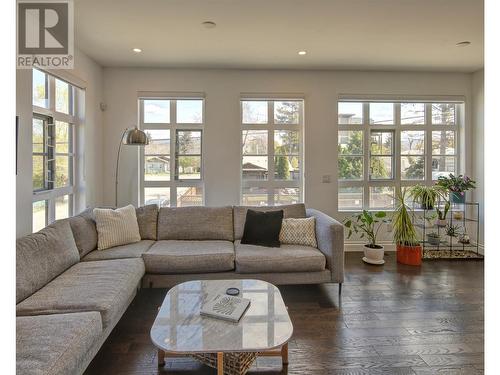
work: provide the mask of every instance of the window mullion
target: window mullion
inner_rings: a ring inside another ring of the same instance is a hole
[[[370,130],[369,107],[369,103],[363,103],[363,167],[363,180],[364,184],[363,193],[363,209],[369,209],[369,203],[370,165],[370,161],[369,148],[371,135],[370,134],[371,128]]]

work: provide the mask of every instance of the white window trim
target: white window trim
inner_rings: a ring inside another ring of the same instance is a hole
[[[274,190],[281,188],[299,188],[299,202],[304,202],[304,120],[305,102],[303,94],[281,94],[277,96],[266,94],[241,94],[239,103],[240,109],[240,122],[241,126],[240,137],[240,182],[239,199],[241,204],[243,204],[243,189],[253,187],[267,189],[267,206],[275,205],[274,200]],[[267,154],[268,160],[268,180],[244,180],[242,172],[243,150],[243,142],[242,135],[244,130],[266,130],[268,133],[268,150]],[[299,180],[274,180],[274,130],[293,131],[298,131],[299,135],[299,163],[300,171]],[[276,124],[274,121],[274,103],[277,101],[302,101],[302,107],[299,113],[299,124]],[[243,123],[242,101],[266,101],[268,106],[268,122],[265,124],[253,124]]]
[[[139,151],[139,196],[139,200],[141,204],[145,204],[145,196],[144,192],[145,188],[170,188],[170,207],[177,207],[177,188],[188,187],[202,188],[202,205],[205,205],[205,196],[204,179],[205,167],[204,146],[205,138],[204,134],[205,124],[205,95],[201,93],[148,92],[144,91],[138,93],[138,120],[141,130],[145,131],[150,130],[170,130],[170,158],[171,162],[170,173],[170,179],[167,181],[145,181],[145,156],[143,147]],[[193,131],[201,131],[202,136],[201,145],[201,168],[200,179],[178,180],[175,179],[176,166],[176,133],[178,130]],[[156,100],[169,100],[170,110],[170,123],[144,123],[144,100]],[[202,100],[202,119],[201,123],[177,123],[177,112],[176,110],[177,100],[190,100]]]
[[[85,116],[79,112],[83,107],[80,101],[84,99],[70,89],[69,95],[72,101],[70,109],[70,114],[61,113],[56,111],[55,84],[56,79],[66,82],[76,89],[81,89],[84,96],[86,91],[82,86],[82,82],[72,83],[66,76],[62,77],[50,70],[36,69],[48,75],[48,83],[47,87],[48,93],[47,99],[48,107],[42,107],[32,104],[32,112],[34,116],[39,115],[52,118],[53,122],[59,121],[68,123],[72,127],[71,136],[71,153],[67,153],[71,156],[71,164],[69,165],[71,184],[70,186],[50,189],[33,191],[32,203],[40,201],[47,201],[46,210],[46,225],[48,225],[56,220],[55,199],[69,194],[69,210],[68,215],[71,216],[77,211],[77,202],[79,198],[75,196],[78,192],[77,185],[80,173],[80,164],[77,156],[81,154],[79,147],[79,133]]]
[[[462,142],[461,138],[464,119],[463,108],[465,104],[463,97],[451,96],[437,96],[399,97],[399,99],[386,95],[378,95],[374,97],[367,95],[340,95],[337,102],[337,112],[339,102],[363,102],[363,124],[339,124],[337,115],[337,145],[339,131],[359,130],[363,132],[363,180],[341,180],[337,172],[338,189],[335,204],[338,212],[358,212],[362,209],[339,209],[338,204],[338,196],[340,188],[349,187],[363,187],[363,209],[371,211],[392,211],[394,208],[369,208],[369,193],[370,187],[389,187],[397,189],[401,187],[410,187],[418,184],[433,185],[432,174],[432,131],[455,130],[455,155],[449,155],[455,157],[455,170],[460,174],[462,170],[461,160]],[[394,130],[394,140],[393,179],[377,180],[370,180],[369,176],[370,160],[370,130]],[[425,178],[421,180],[401,180],[401,173],[401,148],[401,132],[405,130],[416,130],[425,131],[425,146],[424,150],[425,162]],[[394,124],[388,125],[374,125],[369,123],[369,103],[386,102],[394,103]],[[424,124],[414,125],[401,125],[401,103],[425,103],[425,119]],[[455,103],[455,125],[448,125],[432,124],[432,103]],[[337,152],[336,158],[340,157]]]

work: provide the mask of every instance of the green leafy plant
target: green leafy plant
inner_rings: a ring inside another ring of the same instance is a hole
[[[448,225],[446,228],[446,234],[451,237],[457,237],[462,233],[461,230],[461,226],[459,225]]]
[[[455,193],[459,193],[463,195],[462,193],[468,190],[476,188],[476,182],[469,177],[463,175],[455,176],[450,173],[448,177],[442,176],[438,177],[438,181],[437,181],[436,185]]]
[[[415,246],[419,244],[419,242],[415,228],[412,221],[411,210],[407,203],[407,198],[408,192],[406,188],[402,189],[398,188],[396,192],[395,202],[396,206],[392,219],[393,229],[394,227],[393,237],[395,244],[403,246]]]
[[[367,238],[369,242],[367,246],[371,248],[381,248],[377,243],[377,236],[382,224],[390,222],[388,221],[386,212],[380,211],[374,213],[363,209],[363,212],[346,219],[343,222],[345,226],[348,230],[348,234],[347,238],[350,239],[353,233],[360,233],[360,238]]]
[[[446,196],[446,189],[438,185],[430,186],[417,185],[409,189],[409,194],[412,199],[414,203],[420,204],[423,209],[433,209],[437,201],[442,197]]]

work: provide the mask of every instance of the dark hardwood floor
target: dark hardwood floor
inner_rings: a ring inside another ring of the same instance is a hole
[[[307,285],[280,287],[294,326],[294,334],[289,347],[289,367],[282,370],[280,358],[259,358],[249,374],[330,374],[389,374],[393,375],[406,374],[428,375],[435,374],[457,374],[472,375],[484,373],[484,304],[483,261],[427,261],[420,267],[403,266],[396,263],[394,254],[387,255],[385,266],[370,266],[361,262],[361,253],[346,253],[346,277],[340,301],[337,285]],[[85,374],[180,374],[215,374],[215,371],[188,358],[168,359],[165,368],[158,369],[156,362],[156,351],[149,338],[149,331],[166,291],[161,289],[142,289],[87,370]]]

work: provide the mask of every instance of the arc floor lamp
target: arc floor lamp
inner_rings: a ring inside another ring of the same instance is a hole
[[[128,128],[124,130],[121,137],[117,156],[115,178],[115,207],[119,206],[118,205],[118,180],[119,164],[121,149],[122,145],[135,146],[144,146],[149,144],[149,139],[145,132],[136,127],[132,129]]]

